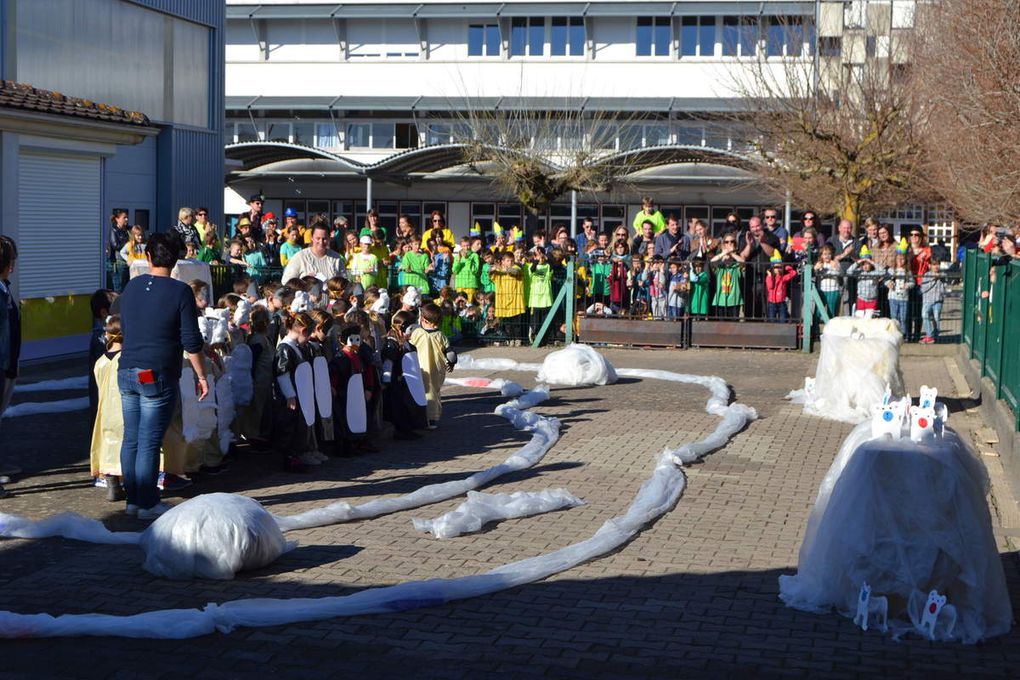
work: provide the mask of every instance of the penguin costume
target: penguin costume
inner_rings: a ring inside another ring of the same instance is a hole
[[[420,438],[413,430],[427,428],[426,407],[426,397],[416,350],[409,340],[413,317],[409,312],[399,311],[393,316],[390,332],[385,337],[382,351],[383,365],[382,377],[383,387],[383,417],[394,426],[394,439],[407,440]]]
[[[341,347],[333,359],[330,372],[333,383],[334,403],[333,408],[337,455],[354,456],[359,440],[367,430],[367,408],[364,377],[365,366],[359,352],[361,344],[360,329],[357,325],[349,325],[341,329],[339,336]]]

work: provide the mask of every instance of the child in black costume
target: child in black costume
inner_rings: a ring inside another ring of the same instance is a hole
[[[425,429],[427,425],[425,406],[417,405],[405,380],[403,364],[405,355],[414,355],[409,358],[417,363],[417,357],[415,347],[409,343],[410,327],[414,321],[412,314],[405,311],[398,311],[393,315],[390,331],[386,334],[382,351],[383,363],[382,380],[383,386],[383,408],[384,418],[394,426],[394,439],[409,440],[421,438],[414,429]]]

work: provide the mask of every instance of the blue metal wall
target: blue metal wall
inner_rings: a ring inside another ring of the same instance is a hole
[[[182,206],[207,207],[213,220],[220,223],[223,209],[224,147],[223,129],[224,115],[224,81],[225,67],[224,36],[225,2],[221,0],[130,0],[137,4],[181,18],[205,25],[211,29],[210,63],[210,130],[175,125],[162,131],[157,141],[158,153],[158,177],[157,212],[152,226],[162,229],[175,223],[178,208]]]

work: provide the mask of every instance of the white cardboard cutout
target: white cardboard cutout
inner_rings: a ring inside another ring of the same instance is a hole
[[[367,414],[364,391],[363,376],[359,373],[354,373],[348,382],[347,389],[347,399],[346,414],[348,427],[353,434],[361,434],[367,431]]]
[[[426,393],[424,386],[419,364],[416,352],[410,352],[404,354],[401,360],[403,373],[406,385],[415,403],[419,406],[424,407],[427,405]]]
[[[315,421],[315,404],[314,381],[311,364],[307,362],[302,362],[295,371],[294,377],[298,403],[305,421],[308,426],[312,426]]]
[[[312,365],[314,377],[315,400],[320,417],[327,419],[332,418],[332,393],[327,361],[324,356],[317,356],[313,361]]]

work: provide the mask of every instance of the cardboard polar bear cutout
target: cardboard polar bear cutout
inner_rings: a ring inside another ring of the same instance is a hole
[[[849,317],[838,317],[826,324],[822,336],[820,353],[815,378],[805,378],[805,388],[788,393],[787,398],[804,405],[805,412],[825,418],[852,423],[860,423],[871,418],[874,407],[883,403],[887,393],[896,399],[904,395],[904,388],[899,363],[899,353],[902,342],[902,334],[896,322],[890,319],[861,319]]]

